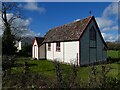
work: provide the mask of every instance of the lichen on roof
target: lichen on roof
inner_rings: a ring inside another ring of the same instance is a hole
[[[78,40],[82,34],[85,28],[93,16],[89,16],[89,17],[79,20],[75,22],[73,22],[60,26],[57,27],[49,30],[46,34],[45,37],[44,42],[52,42],[63,41],[74,40]]]

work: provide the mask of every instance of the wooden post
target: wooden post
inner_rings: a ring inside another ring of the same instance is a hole
[[[77,67],[78,65],[78,52],[77,54]]]

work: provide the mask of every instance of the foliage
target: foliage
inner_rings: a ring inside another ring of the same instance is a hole
[[[109,63],[112,63],[120,61],[119,52],[119,51],[112,50],[108,50],[107,52],[107,56],[108,58],[107,59]]]
[[[26,75],[23,73],[19,73],[21,74],[12,74],[8,76],[4,77],[3,78],[2,87],[3,85],[3,90],[4,90],[7,89],[5,90],[11,89],[22,90],[31,89],[29,90],[34,89],[43,88],[47,87],[47,78],[46,78],[39,74],[34,73],[30,73]]]
[[[56,75],[57,81],[56,87],[58,88],[62,88],[63,86],[63,79],[61,67],[59,62],[55,60],[54,62],[55,66]]]
[[[68,86],[69,88],[73,88],[80,87],[77,81],[76,81],[78,74],[78,70],[81,68],[77,67],[79,66],[74,64],[71,66],[70,75],[68,78]]]
[[[26,89],[33,89],[37,88],[35,89],[45,87],[47,86],[47,81],[46,77],[43,76],[39,74],[35,73],[31,73],[29,68],[29,64],[27,60],[25,58],[24,60],[24,64],[22,65],[22,69],[23,68],[21,73],[17,74],[18,73],[14,74],[12,73],[3,77],[3,84],[2,82],[3,89],[10,89],[11,88],[23,90]]]
[[[89,65],[89,75],[88,78],[89,78],[88,82],[89,80],[88,87],[92,88],[96,88],[97,86],[96,87],[97,83],[97,76],[96,78],[97,72],[96,70],[97,68],[93,66],[90,67]]]
[[[120,88],[120,79],[117,77],[110,77],[108,78],[107,79],[107,87],[109,88],[111,88],[114,89],[112,88],[116,89]]]
[[[110,71],[112,69],[111,66],[103,65],[101,65],[98,71],[97,68],[95,66],[91,66],[90,65],[89,70],[90,68],[89,73],[90,71],[89,76],[89,81],[88,79],[89,83],[88,88],[119,88],[120,86],[120,80],[117,76],[113,77],[108,77],[107,75]]]
[[[108,50],[120,50],[120,43],[114,42],[107,42]]]
[[[23,49],[19,52],[18,51],[18,56],[28,57],[32,56],[32,45],[25,45],[21,48]]]
[[[2,27],[3,31],[2,40],[2,50],[4,55],[11,55],[15,54],[15,53],[17,50],[16,46],[15,48],[16,41],[19,41],[24,38],[25,37],[23,37],[25,33],[29,32],[28,29],[28,25],[24,24],[23,20],[24,22],[24,20],[20,11],[20,8],[17,3],[11,2],[2,2],[2,8],[0,10],[1,15],[2,13],[1,17],[2,25],[3,29]],[[9,18],[8,16],[9,14]]]
[[[3,57],[2,55],[2,65],[3,77],[7,75],[11,74],[11,69],[14,64],[16,60],[15,56],[8,56],[4,55]]]
[[[15,46],[15,41],[14,37],[11,33],[11,32],[10,28],[6,28],[3,34],[2,41],[2,53],[5,55],[14,55],[17,49]]]
[[[58,62],[54,62],[46,60],[32,60],[29,58],[19,58],[15,65],[17,65],[16,66],[12,68],[12,73],[4,78],[3,80],[4,82],[3,84],[4,88],[7,87],[18,88],[23,90],[25,88],[35,88],[33,89],[42,88],[70,88],[68,89],[77,88],[116,88],[120,87],[120,81],[117,77],[117,74],[115,76],[114,73],[115,68],[117,73],[118,72],[118,69],[117,64],[113,63],[114,64],[105,64],[92,66],[84,67],[78,67],[74,65],[68,65],[62,64]],[[84,80],[84,75],[87,78],[85,79]],[[4,81],[5,80],[7,81]]]
[[[13,10],[15,6],[16,5],[12,3],[8,3],[2,2],[2,9],[0,11],[2,14],[1,16],[3,23],[4,28],[3,29],[4,33],[3,31],[2,42],[2,53],[5,55],[12,55],[16,53],[14,52],[18,49],[15,47],[15,37],[11,32],[11,24],[17,17],[12,16],[10,19],[7,17],[7,13],[10,12],[12,12],[12,8]]]

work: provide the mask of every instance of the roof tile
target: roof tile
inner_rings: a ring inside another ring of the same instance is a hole
[[[91,20],[92,16],[90,16],[86,18],[81,20],[77,21],[67,24],[63,25],[64,26],[59,26],[55,28],[51,29],[46,33],[45,38],[43,42],[50,42],[59,41],[74,40],[78,40],[81,35],[83,32],[85,28],[89,22]]]

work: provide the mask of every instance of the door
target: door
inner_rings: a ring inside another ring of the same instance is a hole
[[[34,45],[34,58],[38,59],[38,50],[37,45]]]

